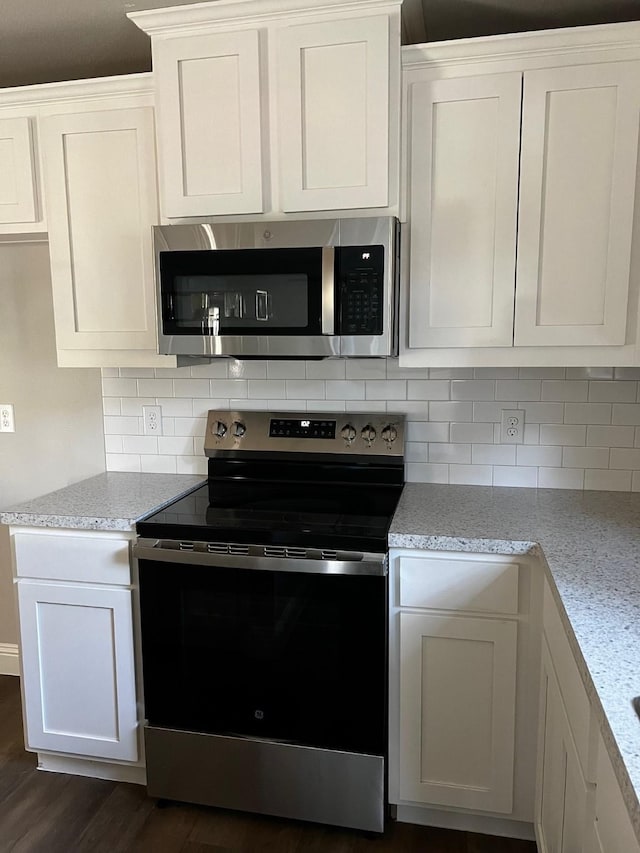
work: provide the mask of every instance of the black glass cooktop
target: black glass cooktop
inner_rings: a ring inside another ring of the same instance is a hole
[[[299,546],[330,549],[386,552],[388,529],[403,486],[396,484],[357,486],[346,483],[327,483],[251,482],[230,480],[222,482],[211,482],[137,524],[138,533],[144,537],[200,541]]]

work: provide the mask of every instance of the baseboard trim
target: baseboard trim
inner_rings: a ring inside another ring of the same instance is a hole
[[[397,805],[397,820],[401,822],[485,834],[530,841],[535,840],[534,825],[527,822],[477,814],[473,814],[410,806]]]
[[[17,644],[12,644],[0,643],[0,675],[6,675],[19,676],[19,652]]]
[[[146,786],[146,768],[139,765],[128,765],[62,756],[57,756],[47,753],[37,752],[38,770],[122,782],[127,782]]]

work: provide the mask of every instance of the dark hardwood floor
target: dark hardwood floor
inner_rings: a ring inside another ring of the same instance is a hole
[[[19,686],[18,678],[0,676],[0,853],[174,853],[347,853],[536,853],[532,843],[390,822],[383,837],[370,837],[358,832],[188,805],[172,804],[160,809],[140,786],[37,771],[35,756],[23,750]]]

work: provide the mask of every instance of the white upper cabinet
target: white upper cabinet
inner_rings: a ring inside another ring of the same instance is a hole
[[[287,212],[351,208],[384,207],[388,205],[389,49],[389,21],[387,16],[375,16],[328,23],[317,23],[280,29],[277,35],[278,78],[277,91],[279,112],[278,119],[282,209]]]
[[[157,82],[158,134],[162,181],[163,206],[168,216],[181,217],[227,214],[259,213],[263,210],[262,187],[261,84],[260,75],[259,34],[256,29],[159,40],[154,50],[154,68]]]
[[[624,62],[533,71],[525,73],[522,142],[515,345],[620,345],[625,344],[640,110],[640,63]]]
[[[58,361],[61,366],[172,365],[172,361],[157,355],[153,264],[151,229],[158,216],[155,161],[154,122],[151,94],[108,97],[108,82],[96,84],[101,97],[64,104],[56,114],[54,104],[41,119],[46,198],[49,215],[49,239]]]
[[[0,115],[0,233],[36,232],[45,230],[38,190],[38,174],[35,147],[35,117],[20,115],[14,112]]]
[[[611,365],[637,364],[640,359],[640,332],[638,306],[640,213],[634,205],[638,182],[638,134],[640,115],[640,26],[630,23],[633,33],[616,26],[589,27],[412,47],[403,49],[406,213],[409,219],[409,252],[404,267],[404,344],[399,359],[404,366]]]
[[[281,216],[289,213],[371,208],[397,212],[399,176],[400,0],[357,0],[347,3],[313,3],[308,0],[232,0],[129,13],[132,20],[150,35],[158,94],[158,141],[161,164],[161,206],[164,219],[243,214]]]
[[[510,73],[462,79],[436,79],[417,82],[411,88],[411,182],[410,205],[411,286],[410,347],[508,346],[512,344],[520,130],[521,74]]]

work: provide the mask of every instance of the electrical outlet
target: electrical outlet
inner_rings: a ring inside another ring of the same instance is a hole
[[[501,415],[501,443],[522,443],[523,439],[525,419],[525,414],[524,410],[502,410]]]
[[[14,409],[12,404],[0,404],[0,432],[15,432]]]
[[[162,435],[162,411],[161,406],[143,406],[144,434],[147,435]]]

